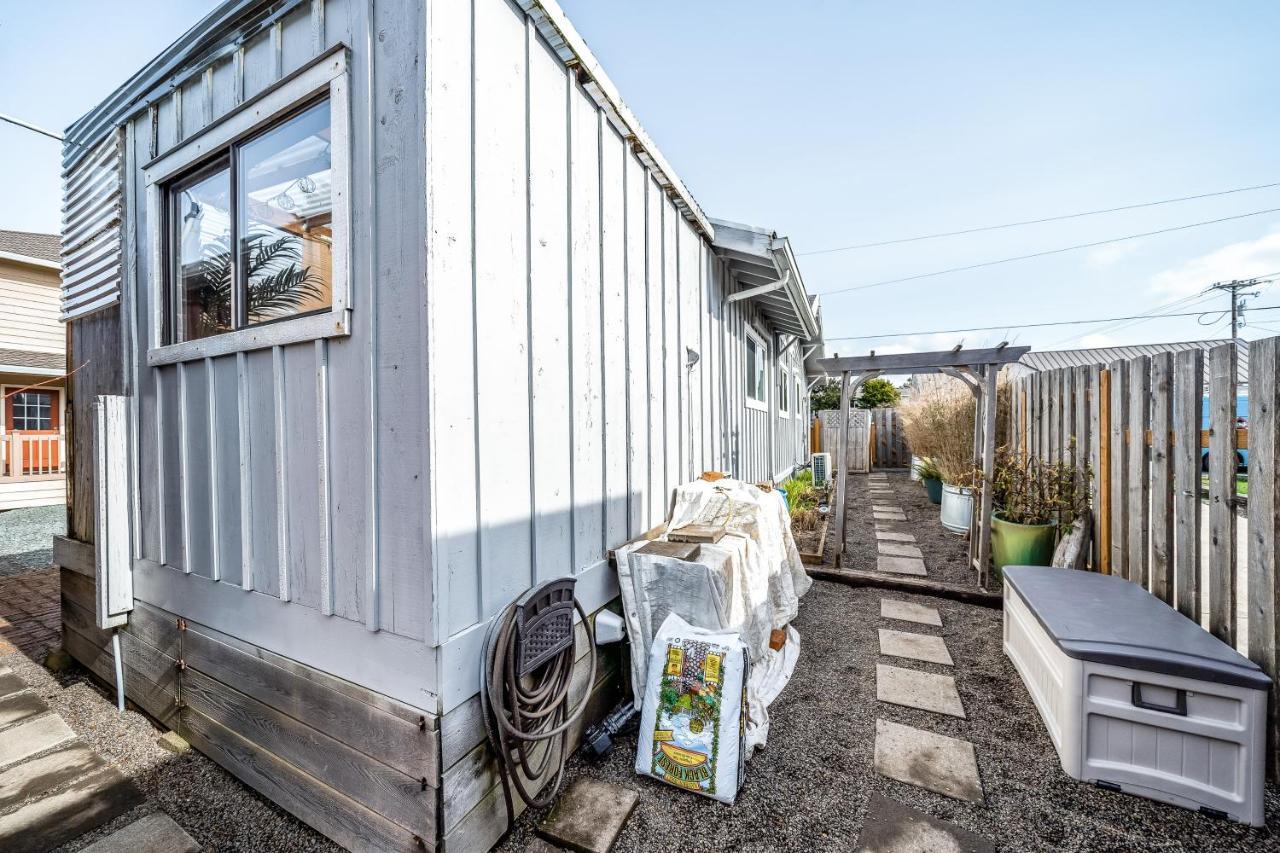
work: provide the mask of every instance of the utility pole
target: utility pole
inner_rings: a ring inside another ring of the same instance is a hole
[[[1231,337],[1233,341],[1238,339],[1238,331],[1243,304],[1242,297],[1258,296],[1258,291],[1243,293],[1246,288],[1256,287],[1264,283],[1263,279],[1254,278],[1245,280],[1233,280],[1229,282],[1219,282],[1210,286],[1207,290],[1217,290],[1227,292],[1231,295]]]

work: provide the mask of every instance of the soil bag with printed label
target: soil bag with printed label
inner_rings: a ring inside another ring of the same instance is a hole
[[[749,666],[748,651],[736,633],[709,631],[692,626],[675,614],[668,615],[652,642],[640,727],[636,771],[684,789],[732,804],[744,779],[746,691]]]

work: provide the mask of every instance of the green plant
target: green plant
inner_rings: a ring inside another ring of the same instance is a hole
[[[302,267],[301,238],[288,233],[274,238],[270,232],[258,231],[248,235],[243,253],[247,286],[246,312],[250,322],[259,322],[276,317],[283,312],[296,309],[309,300],[318,300],[324,297],[323,280],[308,267]],[[206,245],[193,276],[194,301],[199,307],[197,322],[201,337],[232,328],[232,252],[228,236],[223,236]]]
[[[915,469],[921,478],[926,480],[931,479],[936,479],[941,480],[942,476],[935,462],[931,458],[925,457],[921,457],[915,464]]]
[[[817,384],[812,391],[810,405],[811,411],[834,410],[839,408],[840,400],[840,380],[828,379]]]
[[[862,384],[857,400],[853,403],[857,408],[868,409],[897,406],[901,399],[900,393],[890,380],[879,377],[873,377]]]
[[[812,487],[812,477],[811,472],[801,472],[808,475],[806,479],[798,475],[784,482],[781,487],[786,495],[788,506],[793,517],[798,512],[816,508],[820,496],[819,492]]]
[[[1088,509],[1091,473],[1087,468],[1082,469],[1069,462],[1048,463],[1035,458],[1023,460],[1012,454],[1001,452],[997,457],[992,480],[993,503],[1004,520],[1014,523],[1032,525],[1057,524],[1062,530]]]

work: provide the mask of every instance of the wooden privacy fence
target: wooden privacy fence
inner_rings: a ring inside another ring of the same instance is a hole
[[[855,409],[850,412],[847,452],[846,471],[853,473],[865,473],[870,470],[871,458],[870,444],[871,420],[869,411]],[[821,420],[821,449],[832,454],[833,467],[838,465],[840,410],[824,410],[817,413]]]
[[[1274,679],[1269,705],[1269,765],[1274,776],[1278,753],[1277,692],[1277,539],[1280,534],[1280,507],[1277,503],[1277,460],[1280,455],[1280,389],[1280,337],[1250,343],[1248,430],[1237,429],[1237,346],[1231,342],[1206,351],[1196,349],[1113,361],[1108,364],[1045,371],[1013,380],[1011,450],[1020,456],[1077,465],[1092,472],[1093,569],[1136,582],[1228,643],[1241,648]],[[1237,516],[1237,448],[1248,448],[1248,519]],[[1208,449],[1208,496],[1201,498],[1201,447]],[[1238,524],[1247,524],[1246,554],[1237,549]],[[1202,431],[1206,356],[1208,431]]]
[[[876,408],[870,410],[871,424],[870,440],[872,451],[872,466],[876,468],[904,468],[910,465],[910,454],[907,444],[901,416],[896,408]]]

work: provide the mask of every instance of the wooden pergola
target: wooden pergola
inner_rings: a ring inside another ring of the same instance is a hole
[[[970,560],[977,568],[979,584],[985,588],[989,572],[992,501],[991,481],[995,459],[997,377],[1001,365],[1016,361],[1029,351],[1029,347],[1012,347],[1002,344],[996,348],[966,350],[959,348],[947,351],[841,357],[837,355],[817,361],[828,376],[839,375],[841,380],[840,410],[841,414],[837,453],[836,538],[836,566],[840,565],[844,551],[844,534],[847,505],[847,473],[848,432],[851,401],[863,384],[871,378],[888,375],[939,373],[959,379],[969,388],[975,399],[975,425],[973,450],[974,468],[981,468],[983,475],[980,500],[975,501],[975,512],[970,528]]]

